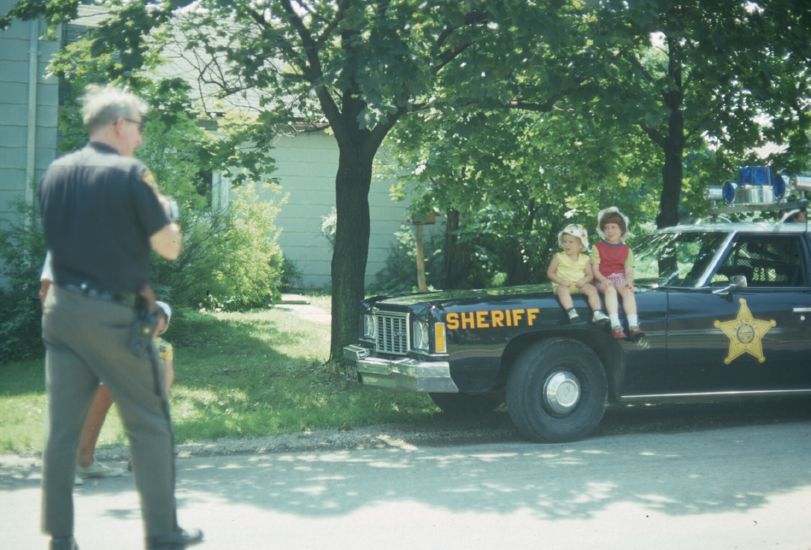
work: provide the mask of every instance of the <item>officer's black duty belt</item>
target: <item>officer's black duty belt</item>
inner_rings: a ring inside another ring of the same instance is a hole
[[[68,283],[63,284],[59,283],[57,285],[64,290],[82,295],[99,300],[112,302],[128,306],[133,307],[135,303],[135,294],[126,292],[110,292],[97,289],[85,283],[78,284]]]

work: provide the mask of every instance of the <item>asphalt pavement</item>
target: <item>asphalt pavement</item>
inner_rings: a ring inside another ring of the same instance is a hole
[[[584,441],[564,444],[535,444],[520,440],[503,412],[479,420],[448,420],[440,417],[430,426],[385,426],[294,435],[280,439],[179,446],[177,494],[180,524],[205,530],[204,549],[405,549],[552,548],[693,549],[811,549],[811,409],[807,400],[671,407],[624,407],[610,410],[599,432]],[[139,505],[131,474],[120,478],[90,481],[75,491],[77,537],[83,550],[105,549],[134,550],[142,547]],[[0,540],[4,549],[47,548],[47,539],[38,532],[40,467],[37,457],[0,457]]]

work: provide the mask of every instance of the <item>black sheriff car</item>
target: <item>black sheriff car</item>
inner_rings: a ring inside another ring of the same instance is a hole
[[[505,401],[510,417],[522,436],[539,441],[565,441],[585,437],[599,425],[607,403],[652,402],[705,398],[811,394],[811,239],[806,223],[723,223],[679,226],[664,229],[634,246],[637,302],[643,337],[633,340],[614,340],[607,328],[585,322],[569,324],[549,285],[427,293],[364,300],[360,343],[345,347],[344,357],[352,361],[362,384],[392,389],[427,392],[441,409],[451,412],[491,410]],[[592,317],[582,294],[574,298],[581,320]]]

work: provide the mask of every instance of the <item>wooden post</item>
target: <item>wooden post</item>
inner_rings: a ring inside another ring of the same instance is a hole
[[[423,244],[423,231],[424,227],[423,223],[415,223],[416,241],[416,257],[417,279],[417,286],[420,291],[427,291],[427,287],[425,275],[425,268]]]
[[[424,225],[430,225],[435,223],[436,219],[436,212],[430,209],[428,212],[411,216],[410,223],[415,226],[416,255],[417,283],[418,289],[423,292],[428,290],[425,275],[425,265],[423,240],[424,236]]]

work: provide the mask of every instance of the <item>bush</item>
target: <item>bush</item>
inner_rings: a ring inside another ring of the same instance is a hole
[[[374,291],[386,293],[397,293],[417,290],[416,249],[416,241],[412,225],[403,224],[399,231],[394,234],[398,243],[390,245],[384,268],[377,272],[375,276]],[[441,254],[441,237],[430,235],[424,242],[426,281],[428,286],[434,288],[441,287]]]
[[[285,257],[282,258],[282,268],[281,291],[288,292],[303,289],[303,274],[300,268],[292,261]]]
[[[9,225],[6,229],[0,231],[0,312],[0,363],[10,360],[38,355],[42,353],[41,332],[41,313],[38,301],[39,280],[45,253],[45,248],[41,225],[34,208],[18,207],[20,221]]]
[[[233,199],[226,211],[190,211],[184,224],[184,248],[179,259],[173,262],[159,260],[154,277],[162,296],[174,303],[209,309],[235,310],[269,305],[278,298],[282,282],[283,257],[277,241],[278,233],[274,221],[279,209],[279,205],[260,199],[252,186],[233,190]]]
[[[252,188],[238,189],[228,210],[221,212],[190,211],[186,215],[183,253],[176,263],[160,259],[156,261],[152,277],[159,295],[173,304],[212,309],[239,309],[268,305],[278,297],[282,280],[283,257],[277,242],[278,232],[273,224],[279,208],[276,204],[259,200]],[[0,274],[4,280],[0,292],[0,362],[42,354],[40,320],[41,316],[38,301],[39,278],[46,250],[40,222],[34,208],[21,211],[20,220],[0,232]]]

